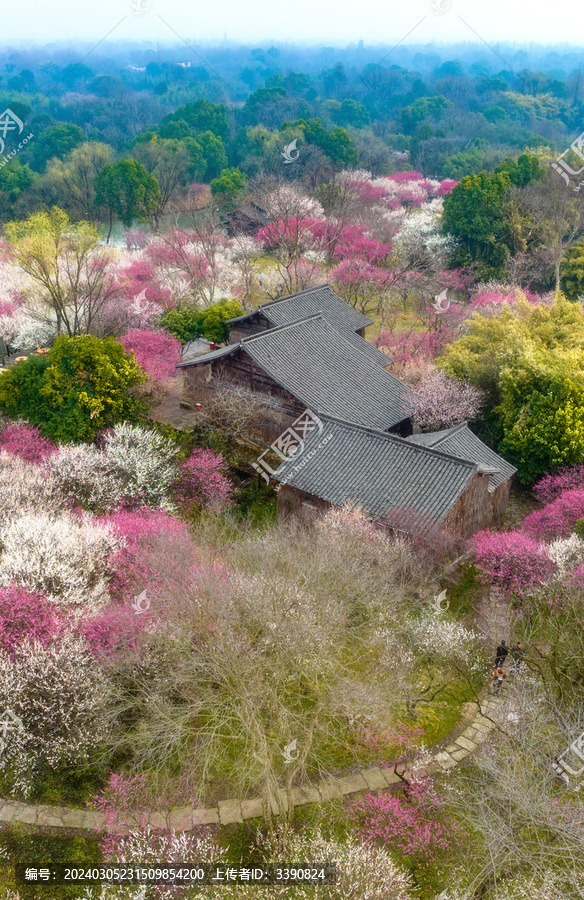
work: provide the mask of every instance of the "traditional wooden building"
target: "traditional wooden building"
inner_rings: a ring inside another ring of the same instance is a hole
[[[361,337],[356,344],[331,325],[319,312],[302,320],[264,330],[219,349],[179,364],[184,373],[184,399],[189,405],[211,403],[215,391],[224,389],[225,385],[235,385],[246,388],[257,396],[265,395],[270,414],[264,422],[258,421],[255,426],[256,434],[269,443],[307,409],[315,413],[332,415],[385,431],[407,435],[412,433],[411,422],[406,411],[409,389],[379,365],[375,349]]]
[[[293,515],[307,522],[331,507],[351,503],[359,505],[378,523],[396,530],[423,530],[431,525],[439,526],[463,537],[502,521],[508,497],[508,483],[515,469],[487,448],[465,425],[437,434],[438,449],[416,438],[431,438],[428,434],[406,439],[372,428],[324,415],[321,429],[314,428],[305,436],[301,450],[281,464],[274,476],[279,485],[277,510],[282,518]],[[456,452],[442,449],[450,440]]]
[[[511,464],[481,441],[470,429],[466,422],[448,429],[431,433],[419,434],[408,437],[408,441],[474,462],[489,473],[488,502],[489,510],[488,518],[490,526],[502,526],[508,502],[512,477],[517,470]]]
[[[354,346],[362,349],[365,342],[371,358],[376,360],[383,369],[392,363],[392,358],[365,341],[365,329],[374,322],[341,299],[327,283],[316,287],[268,302],[249,313],[228,321],[230,332],[229,341],[233,344],[252,335],[279,326],[285,325],[320,313],[328,323],[342,333],[346,340]]]

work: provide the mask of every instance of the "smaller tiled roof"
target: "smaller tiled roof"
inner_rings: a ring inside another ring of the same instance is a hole
[[[265,303],[248,314],[226,321],[231,326],[248,321],[261,314],[275,327],[286,325],[313,315],[321,313],[328,323],[341,332],[349,342],[368,353],[372,360],[384,368],[392,363],[392,358],[371,344],[355,332],[373,324],[371,320],[341,299],[332,289],[328,283],[319,286]]]
[[[264,303],[251,312],[239,317],[227,321],[228,325],[248,320],[261,312],[275,326],[284,325],[320,312],[329,320],[331,325],[356,331],[373,324],[372,320],[365,316],[340,298],[332,289],[329,283],[318,286]]]
[[[210,363],[214,361],[233,354],[240,348],[240,342],[235,344],[230,345],[188,358],[177,364],[175,368],[179,368],[193,366]]]
[[[408,441],[417,445],[436,449],[476,463],[482,471],[489,472],[489,491],[493,491],[515,474],[517,469],[506,460],[490,448],[473,433],[465,422],[451,428],[431,433],[413,435],[407,438]]]
[[[283,462],[274,475],[276,480],[338,506],[353,503],[360,505],[372,518],[400,522],[394,515],[400,513],[417,518],[419,522],[440,522],[446,517],[477,471],[476,464],[434,449],[419,446],[399,437],[329,416],[321,416],[322,430],[314,429],[307,434],[302,452]]]

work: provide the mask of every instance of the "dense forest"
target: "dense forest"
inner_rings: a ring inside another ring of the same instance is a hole
[[[362,167],[377,176],[409,168],[431,177],[460,179],[464,175],[492,169],[507,157],[529,150],[539,155],[560,153],[579,132],[583,117],[584,79],[580,55],[509,50],[507,67],[497,54],[460,47],[450,48],[451,53],[400,48],[390,55],[376,48],[318,48],[311,50],[289,47],[242,48],[228,44],[199,50],[111,46],[106,56],[101,47],[80,63],[69,50],[51,48],[0,52],[0,105],[10,108],[34,137],[0,168],[1,219],[21,217],[50,203],[69,204],[74,215],[98,215],[90,178],[84,208],[74,208],[67,186],[70,169],[83,160],[89,174],[122,160],[136,160],[150,173],[172,166],[176,189],[194,181],[208,183],[226,168],[237,168],[248,177],[277,172],[291,179],[303,179],[315,188],[341,167]],[[295,139],[300,152],[295,166],[282,166],[281,148]],[[165,186],[161,203],[166,204],[174,192]],[[18,146],[5,141],[9,155]]]

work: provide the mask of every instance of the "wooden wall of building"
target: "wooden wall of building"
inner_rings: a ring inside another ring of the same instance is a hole
[[[217,387],[232,384],[259,394],[266,394],[265,415],[258,409],[258,418],[250,432],[250,436],[270,445],[300,416],[305,412],[305,406],[279,385],[243,351],[239,351],[231,356],[225,357],[205,365],[183,367],[183,399],[190,407],[194,407],[195,403],[201,403],[204,408],[206,402],[211,402]],[[271,397],[274,402],[268,402]]]
[[[489,480],[488,475],[477,472],[473,477],[471,481],[443,522],[443,527],[452,532],[463,537],[469,537],[478,530],[488,527],[489,511],[489,496],[488,492]]]
[[[510,478],[489,494],[489,527],[500,528],[503,524],[508,504],[511,484],[512,479]]]
[[[320,516],[332,507],[328,502],[288,485],[280,485],[278,491],[278,499],[277,504],[279,521],[284,521],[292,517],[304,524],[311,524]]]
[[[263,314],[258,313],[248,320],[236,323],[229,329],[229,344],[236,343],[245,338],[250,336],[267,330],[274,327]]]
[[[496,491],[490,494],[488,490],[489,479],[487,475],[476,473],[468,486],[442,523],[442,527],[466,539],[477,531],[492,527],[499,527],[503,520],[509,493],[510,480],[501,485]],[[304,522],[309,523],[332,506],[328,502],[299,490],[289,485],[281,485],[278,494],[278,515],[282,520],[293,516]],[[380,521],[380,527],[385,527],[390,531],[396,531],[388,522],[384,524]]]

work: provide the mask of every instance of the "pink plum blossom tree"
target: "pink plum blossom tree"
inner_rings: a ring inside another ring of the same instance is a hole
[[[37,427],[15,421],[6,425],[0,433],[0,449],[14,456],[32,463],[40,463],[48,458],[57,451],[57,447],[49,440],[43,437]]]
[[[225,462],[222,456],[210,450],[200,449],[195,451],[180,465],[180,475],[174,487],[174,494],[178,501],[187,504],[196,504],[200,506],[221,506],[228,502],[232,496],[233,486],[224,472]]]
[[[538,589],[553,575],[555,567],[544,546],[522,532],[498,532],[483,531],[474,535],[472,539],[475,555],[475,565],[481,574],[489,581],[520,596]]]
[[[165,332],[159,330],[139,329],[133,329],[126,332],[119,340],[127,352],[133,352],[137,362],[146,373],[152,382],[159,382],[171,378],[177,378],[176,364],[181,361],[180,343],[177,339]]]
[[[414,422],[424,429],[429,430],[447,428],[476,417],[483,403],[483,393],[466,382],[451,377],[435,368],[422,377],[415,386],[409,402],[408,412]]]

